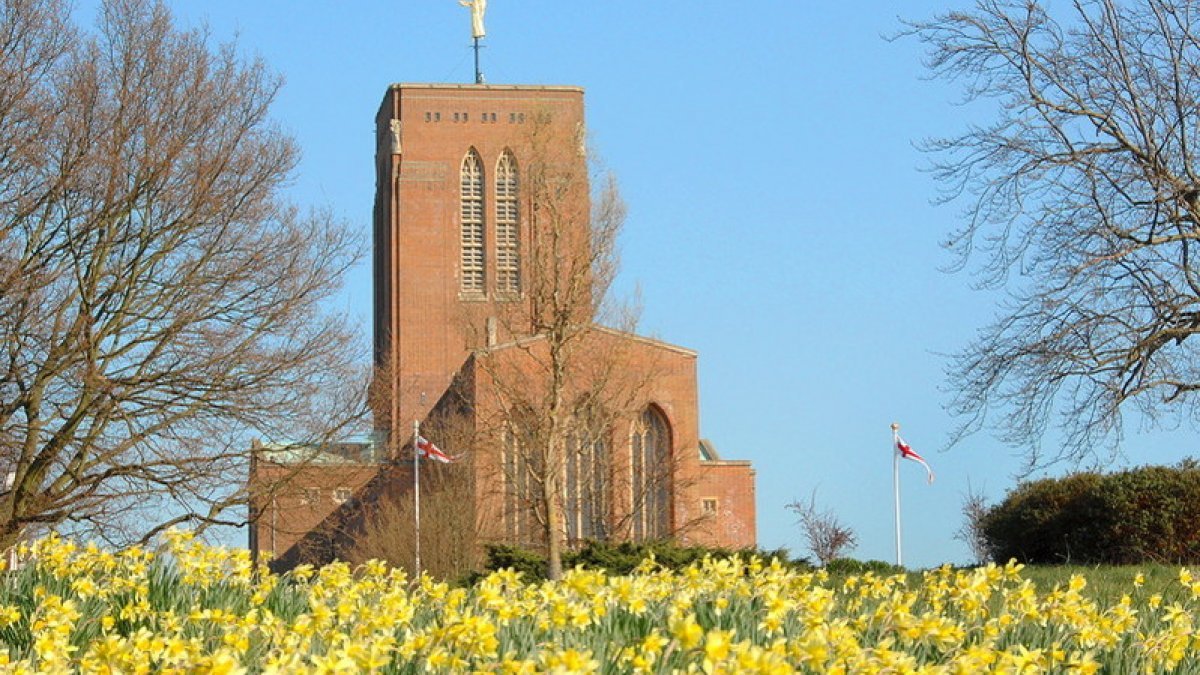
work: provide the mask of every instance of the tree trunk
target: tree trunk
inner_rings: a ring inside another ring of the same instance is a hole
[[[20,542],[21,532],[21,528],[17,527],[14,520],[10,520],[0,528],[0,556],[6,556],[9,550],[14,547]]]
[[[547,578],[556,581],[562,579],[562,536],[564,532],[561,498],[562,492],[560,484],[565,449],[566,423],[565,389],[566,356],[562,328],[557,326],[548,335],[550,358],[549,363],[551,373],[549,411],[550,430],[544,466],[543,495],[546,509],[547,539]]]
[[[561,524],[562,518],[561,509],[557,498],[558,482],[556,476],[548,476],[544,484],[544,497],[547,508],[547,566],[546,575],[549,580],[556,581],[561,580],[563,575],[562,562],[562,543],[560,534],[562,530]]]

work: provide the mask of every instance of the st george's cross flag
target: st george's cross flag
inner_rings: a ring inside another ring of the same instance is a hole
[[[446,454],[430,441],[422,437],[418,437],[417,448],[418,454],[422,457],[444,463],[451,463],[457,461],[457,458],[452,458]]]
[[[934,473],[925,459],[917,453],[897,434],[896,437],[896,447],[897,451],[903,459],[907,459],[915,461],[921,464],[926,469],[928,476],[928,483],[934,482]]]

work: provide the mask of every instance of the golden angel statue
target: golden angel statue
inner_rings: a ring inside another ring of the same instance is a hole
[[[487,0],[459,0],[459,4],[463,6],[471,8],[472,26],[472,36],[477,39],[485,36],[484,21],[483,23]]]

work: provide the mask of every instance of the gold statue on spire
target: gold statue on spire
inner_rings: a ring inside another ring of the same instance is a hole
[[[484,14],[487,2],[486,0],[459,0],[459,4],[463,6],[471,8],[472,26],[472,34],[473,38],[478,39],[485,36],[484,21]]]

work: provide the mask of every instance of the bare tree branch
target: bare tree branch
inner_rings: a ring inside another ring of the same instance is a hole
[[[171,522],[203,526],[244,522],[249,437],[253,435],[312,444],[356,417],[359,409],[352,366],[358,345],[343,320],[322,308],[362,249],[358,240],[327,213],[301,214],[280,196],[298,157],[295,145],[267,116],[281,81],[260,62],[241,59],[232,45],[210,46],[203,31],[178,31],[163,4],[145,0],[106,1],[95,33],[81,32],[68,23],[69,7],[58,0],[17,0],[0,7],[0,339],[0,471],[13,475],[12,489],[0,493],[0,548],[31,524],[66,524],[115,540],[137,539]]]
[[[797,514],[799,525],[811,552],[823,566],[841,557],[857,545],[857,534],[850,528],[842,524],[832,510],[821,510],[817,505],[815,488],[808,502],[794,501],[784,507]]]
[[[908,32],[927,46],[931,75],[961,84],[967,99],[991,103],[995,121],[923,143],[934,159],[931,170],[943,189],[942,200],[964,203],[964,224],[946,243],[958,255],[959,267],[975,262],[983,284],[1006,288],[1010,298],[974,342],[955,357],[948,372],[955,396],[949,408],[963,420],[956,439],[993,423],[1007,442],[1029,446],[1029,468],[1058,459],[1079,461],[1116,446],[1122,436],[1122,412],[1134,408],[1149,422],[1197,420],[1200,361],[1191,339],[1200,329],[1200,286],[1194,254],[1200,239],[1200,190],[1194,153],[1200,108],[1200,4],[1192,0],[1154,0],[1125,4],[1110,0],[1081,0],[1055,14],[1039,1],[980,0],[973,9],[908,24]],[[1050,427],[1061,428],[1066,440],[1062,449],[1043,456],[1038,442]]]
[[[965,543],[971,552],[973,563],[982,564],[991,559],[987,538],[983,529],[983,521],[989,509],[986,497],[982,491],[975,491],[968,482],[967,492],[963,495],[962,509],[964,521],[953,537]]]

